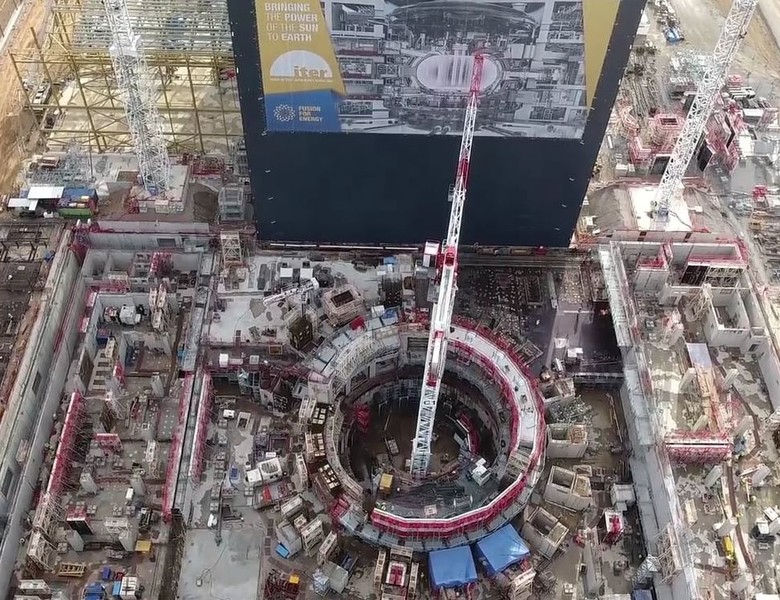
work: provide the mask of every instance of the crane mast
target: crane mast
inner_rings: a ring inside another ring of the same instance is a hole
[[[480,53],[473,56],[473,68],[453,192],[447,236],[437,260],[439,287],[437,299],[431,310],[430,329],[417,423],[411,458],[411,475],[416,478],[424,478],[429,468],[433,427],[447,353],[447,343],[450,330],[457,287],[457,256],[464,206],[466,198],[471,153],[477,113],[484,58]]]
[[[675,195],[681,190],[686,171],[704,133],[716,100],[726,80],[727,75],[742,40],[746,35],[748,26],[758,4],[758,0],[734,0],[724,24],[717,44],[700,83],[677,141],[658,188],[655,200],[658,220],[664,222],[668,219],[670,204]]]
[[[130,20],[126,0],[105,0],[104,5],[112,42],[109,51],[118,89],[125,109],[128,125],[139,163],[139,170],[145,189],[152,197],[165,193],[170,181],[170,161],[155,100],[155,90],[147,65],[140,37],[135,32]]]

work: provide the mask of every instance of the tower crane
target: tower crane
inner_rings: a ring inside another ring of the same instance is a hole
[[[715,102],[726,80],[727,75],[758,4],[758,0],[734,0],[720,34],[719,39],[699,85],[682,129],[661,180],[655,199],[657,219],[661,222],[668,221],[670,204],[675,195],[681,190],[684,176],[704,133]]]
[[[437,259],[438,297],[431,310],[428,342],[416,430],[411,455],[411,475],[416,478],[424,478],[429,468],[433,427],[447,353],[447,345],[451,324],[457,287],[457,256],[464,206],[466,198],[469,170],[482,75],[484,56],[478,53],[473,56],[473,67],[465,116],[459,156],[452,195],[451,206],[447,237],[440,249]]]
[[[164,194],[170,183],[170,161],[158,111],[155,101],[155,90],[146,61],[141,39],[135,32],[129,16],[126,0],[105,0],[104,5],[108,27],[111,34],[111,44],[109,51],[120,96],[124,105],[129,131],[132,138],[139,163],[139,171],[146,191],[152,196]]]

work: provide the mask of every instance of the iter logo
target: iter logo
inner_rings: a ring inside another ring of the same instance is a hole
[[[275,59],[270,68],[270,73],[271,78],[285,79],[300,82],[316,82],[320,83],[333,79],[333,73],[329,64],[321,55],[305,50],[294,50],[282,54]]]

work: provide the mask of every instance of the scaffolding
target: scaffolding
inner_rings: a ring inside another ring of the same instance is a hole
[[[168,463],[162,497],[162,507],[163,519],[169,523],[172,515],[180,464],[183,452],[184,438],[186,429],[188,409],[194,386],[194,375],[191,373],[186,376],[182,385],[179,406],[178,423],[171,444]]]
[[[71,454],[76,444],[76,439],[82,418],[84,407],[84,397],[78,392],[72,392],[59,441],[46,492],[51,497],[55,499],[59,497],[72,462]]]
[[[222,253],[222,262],[225,267],[235,266],[243,264],[243,255],[240,236],[239,232],[233,231],[229,232],[224,232],[220,234],[220,242]]]
[[[674,576],[682,570],[682,559],[677,534],[672,523],[669,523],[658,535],[656,542],[657,549],[655,554],[660,564],[661,577],[665,583],[669,583]]]
[[[193,441],[193,456],[189,468],[189,476],[193,483],[199,483],[202,474],[204,462],[204,453],[208,438],[208,425],[210,420],[211,408],[213,401],[213,395],[211,375],[204,372],[201,390],[201,395],[198,407],[198,411],[195,429],[195,437]]]
[[[170,163],[165,141],[162,136],[159,115],[155,101],[155,91],[147,64],[141,39],[134,31],[130,20],[126,2],[122,0],[111,0],[104,3],[107,23],[112,34],[112,42],[110,49],[114,74],[121,92],[127,121],[133,141],[136,155],[139,161],[140,178],[146,191],[152,196],[158,196],[166,191],[170,183]]]
[[[159,251],[153,253],[151,259],[148,274],[148,278],[162,278],[169,277],[173,270],[173,262],[172,253]]]
[[[704,431],[702,432],[675,432],[665,436],[664,443],[669,458],[673,463],[680,464],[713,465],[722,463],[733,454],[733,444],[725,435]]]
[[[225,155],[243,137],[227,4],[227,0],[129,0],[127,6],[130,22],[134,32],[143,39],[163,133],[169,152]],[[112,41],[102,0],[52,0],[50,26],[43,34],[28,33],[35,38],[11,56],[25,107],[34,116],[32,128],[53,150],[63,150],[74,143],[98,152],[130,150],[133,145],[109,51]],[[46,94],[36,94],[43,88]]]

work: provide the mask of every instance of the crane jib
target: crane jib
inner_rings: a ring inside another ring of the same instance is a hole
[[[431,329],[422,386],[415,437],[412,445],[411,470],[412,477],[423,478],[428,471],[434,420],[447,352],[447,339],[450,332],[456,289],[456,279],[457,255],[468,182],[472,147],[481,85],[484,56],[478,52],[473,57],[473,67],[455,178],[447,237],[441,248],[437,263],[438,272],[435,279],[440,283],[436,302],[432,308]]]

